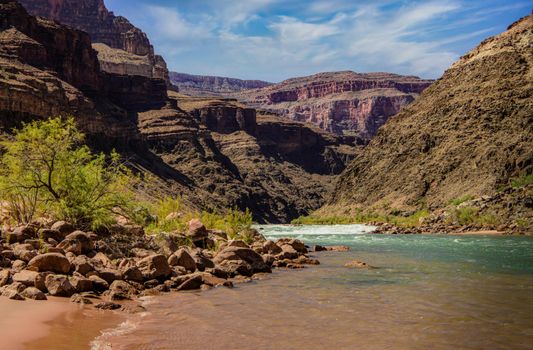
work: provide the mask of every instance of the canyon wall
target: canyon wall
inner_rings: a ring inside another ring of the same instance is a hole
[[[170,80],[173,85],[177,86],[182,93],[192,96],[224,96],[228,94],[245,90],[261,88],[271,85],[273,83],[257,80],[244,80],[226,77],[210,76],[194,75],[182,73],[170,72]]]
[[[242,91],[232,95],[251,107],[258,108],[269,111],[293,120],[309,122],[316,124],[321,128],[342,135],[350,135],[358,137],[366,142],[371,139],[379,127],[385,123],[390,117],[398,113],[402,107],[410,103],[425,89],[433,82],[410,76],[403,76],[386,73],[374,73],[362,74],[349,71],[339,72],[322,73],[311,76],[291,79],[264,88]]]
[[[102,44],[94,47],[98,50],[98,56],[104,70],[110,73],[133,75],[138,74],[151,78],[162,79],[169,83],[168,72],[165,61],[161,56],[155,55],[154,50],[146,34],[134,26],[124,17],[116,16],[106,8],[103,0],[19,0],[30,14],[59,22],[88,33],[93,43]],[[140,62],[145,62],[150,68],[140,69],[135,65]],[[123,64],[118,64],[119,60],[123,60]]]

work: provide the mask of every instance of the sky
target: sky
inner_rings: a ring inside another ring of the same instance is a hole
[[[352,70],[358,72],[389,72],[437,79],[457,59],[486,38],[504,31],[509,24],[532,12],[533,0],[431,0],[422,1],[394,0],[105,0],[107,7],[117,15],[125,16],[134,24],[147,33],[157,53],[165,58],[170,70],[192,74],[226,76],[244,79],[257,79],[276,82],[289,78],[327,71]]]

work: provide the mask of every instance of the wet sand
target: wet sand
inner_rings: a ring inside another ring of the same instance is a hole
[[[18,350],[33,349],[89,349],[91,341],[100,334],[103,329],[116,326],[126,316],[113,313],[89,309],[81,305],[70,303],[68,299],[49,297],[49,301],[14,301],[4,298],[0,298],[0,349]]]

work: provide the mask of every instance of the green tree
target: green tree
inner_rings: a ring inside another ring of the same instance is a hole
[[[114,214],[128,208],[134,200],[133,186],[135,179],[124,165],[120,161],[120,157],[114,151],[108,158],[103,154],[94,155],[87,146],[83,144],[84,136],[77,128],[73,119],[55,118],[26,124],[19,130],[15,130],[13,137],[9,140],[2,142],[5,152],[1,160],[2,166],[0,173],[0,190],[4,199],[7,203],[10,216],[19,222],[29,222],[37,215],[49,215],[56,219],[67,220],[83,228],[107,225],[114,221]]]

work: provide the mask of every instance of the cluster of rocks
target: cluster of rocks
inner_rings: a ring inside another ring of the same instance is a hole
[[[231,240],[223,231],[207,230],[198,219],[188,222],[188,230],[183,234],[151,236],[145,235],[141,227],[121,226],[114,229],[114,234],[77,231],[71,224],[61,221],[48,225],[27,225],[3,232],[0,244],[0,295],[15,300],[33,299],[46,300],[47,296],[68,297],[73,302],[87,304],[97,303],[95,307],[103,309],[113,309],[122,307],[115,301],[136,299],[141,296],[154,295],[165,292],[204,289],[220,286],[232,287],[235,282],[249,281],[255,274],[271,272],[274,267],[301,268],[306,264],[319,264],[318,260],[309,257],[307,248],[301,241],[294,239],[280,239],[276,242],[267,240],[255,230],[247,235],[255,238],[250,245],[241,240]],[[188,241],[188,245],[171,244],[184,238]],[[123,243],[127,239],[131,245]]]

